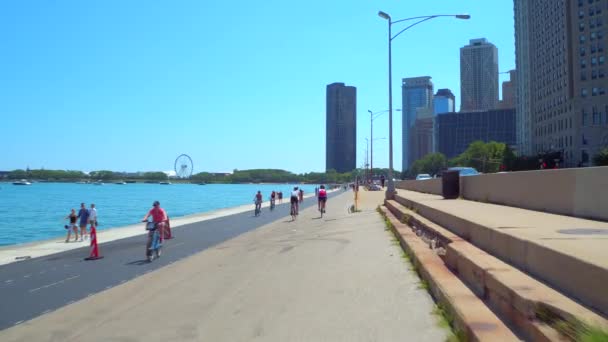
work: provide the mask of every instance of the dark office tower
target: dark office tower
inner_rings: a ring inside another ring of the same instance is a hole
[[[340,173],[349,172],[356,168],[356,88],[352,86],[347,86],[343,83],[334,83],[327,86],[326,93],[326,170],[335,170]]]
[[[514,0],[515,22],[517,88],[517,127],[518,149],[522,154],[533,155],[539,153],[561,151],[565,166],[584,166],[592,164],[591,157],[608,144],[608,63],[605,58],[608,53],[608,40],[606,30],[608,23],[608,9],[605,1],[585,0]]]
[[[470,40],[470,44],[461,48],[460,53],[461,93],[461,111],[468,111],[496,109],[498,104],[498,57],[497,48],[484,38]]]

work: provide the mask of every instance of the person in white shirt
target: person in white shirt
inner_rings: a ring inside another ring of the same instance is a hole
[[[296,216],[299,212],[299,203],[298,205],[300,192],[298,189],[298,187],[294,187],[293,191],[291,193],[290,200],[291,204],[295,206],[295,208]]]
[[[89,222],[92,228],[93,227],[97,227],[97,212],[95,206],[95,204],[91,204],[91,208],[89,211]]]

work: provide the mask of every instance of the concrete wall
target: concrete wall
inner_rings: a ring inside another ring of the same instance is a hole
[[[592,167],[590,168],[580,168],[515,172],[496,174],[485,174],[476,176],[460,177],[461,196],[465,199],[506,205],[528,209],[592,219],[608,221],[608,167]],[[396,188],[441,195],[441,178],[421,181],[410,180],[397,182]]]
[[[567,215],[608,221],[608,167],[595,167],[591,168],[579,168],[536,171],[516,172],[500,174],[488,174],[472,177],[461,177],[461,195],[466,199],[506,205]]]
[[[435,194],[440,195],[442,194],[442,181],[440,177],[435,179],[421,180],[408,180],[400,181],[395,184],[396,188],[401,189],[410,190],[419,192]]]

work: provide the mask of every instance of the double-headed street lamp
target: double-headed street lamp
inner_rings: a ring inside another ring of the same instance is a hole
[[[373,111],[369,110],[368,111],[370,115],[370,136],[371,140],[370,147],[370,167],[372,177],[373,175],[373,140],[374,142],[373,135],[373,121],[383,114],[389,112],[389,110],[384,110],[376,112],[371,112]],[[401,111],[401,109],[395,109],[395,111]],[[385,139],[387,138],[383,138],[381,139]]]
[[[387,138],[385,137],[372,139],[368,139],[367,137],[365,138],[367,146],[366,151],[366,159],[365,166],[369,165],[370,167],[369,175],[368,177],[373,180],[373,141],[381,140],[385,140]],[[368,151],[369,153],[369,162],[367,161],[368,155]],[[386,112],[388,111],[384,111],[382,112]]]
[[[393,149],[392,126],[392,59],[391,44],[392,40],[408,29],[423,22],[439,17],[454,17],[458,19],[469,19],[470,15],[465,14],[449,15],[439,15],[421,16],[402,19],[393,22],[391,18],[386,12],[379,11],[378,15],[388,21],[388,45],[389,85],[389,162],[389,166],[388,185],[386,195],[386,199],[391,199],[394,197],[395,189],[393,178]],[[393,36],[391,30],[392,24],[394,24],[415,19],[419,19],[419,20],[403,29]]]

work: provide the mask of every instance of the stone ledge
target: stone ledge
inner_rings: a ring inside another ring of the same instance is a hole
[[[412,257],[412,261],[423,279],[428,282],[430,291],[436,300],[445,306],[454,319],[453,323],[456,329],[462,331],[469,341],[516,341],[520,340],[467,286],[450,271],[439,256],[423,241],[407,226],[399,221],[386,207],[380,207],[383,213],[391,223],[391,229],[400,242],[403,249]]]

